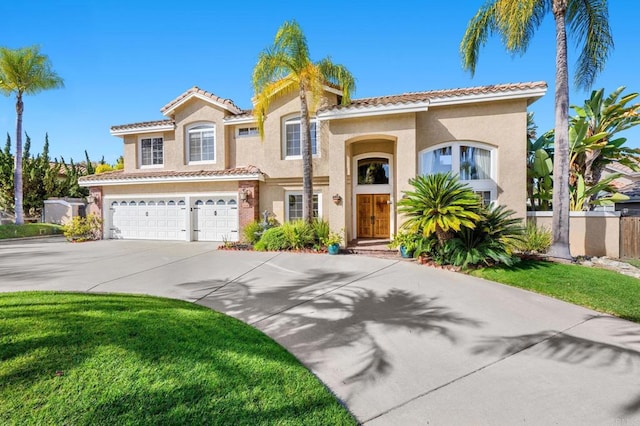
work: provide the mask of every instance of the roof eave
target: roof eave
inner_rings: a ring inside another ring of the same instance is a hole
[[[190,93],[172,105],[168,108],[161,109],[161,113],[167,117],[171,117],[176,110],[178,108],[183,105],[194,97],[199,99],[235,114],[241,113],[241,111],[236,108],[234,108],[227,104],[219,102],[209,97],[199,93]]]
[[[145,177],[135,178],[113,179],[83,181],[81,178],[78,182],[81,187],[111,186],[120,185],[142,184],[163,183],[219,182],[247,180],[253,180],[264,181],[264,175],[260,173],[249,173],[247,174],[224,175],[218,176],[192,176],[170,177]]]
[[[320,121],[353,118],[405,113],[422,112],[427,111],[431,103],[428,100],[419,102],[397,104],[370,106],[357,108],[357,107],[319,112],[318,111],[317,118]]]
[[[444,106],[469,103],[501,101],[505,100],[526,99],[528,100],[528,106],[545,95],[547,91],[547,87],[535,87],[537,88],[524,89],[504,92],[480,94],[457,96],[437,98],[433,98],[431,102],[431,106]]]
[[[175,130],[175,124],[167,124],[165,125],[148,126],[140,127],[135,127],[124,129],[110,130],[110,134],[113,136],[122,136],[135,134],[154,133],[167,131],[171,131]]]

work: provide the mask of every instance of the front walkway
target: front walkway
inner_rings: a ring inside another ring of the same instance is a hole
[[[264,331],[292,352],[337,394],[364,425],[450,424],[497,425],[530,424],[622,425],[640,424],[640,326],[539,295],[455,273],[425,267],[409,262],[360,256],[216,251],[217,244],[119,241],[74,244],[52,241],[0,243],[0,291],[43,290],[143,293],[186,300],[228,313]]]

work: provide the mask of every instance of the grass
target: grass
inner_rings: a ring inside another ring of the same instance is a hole
[[[324,385],[289,353],[264,334],[232,318],[199,306],[179,301],[143,296],[32,292],[0,294],[0,424],[30,425],[51,424],[69,424],[104,425],[108,424],[163,425],[215,424],[226,425],[350,425],[356,422]]]
[[[20,225],[10,224],[0,225],[0,239],[19,238],[47,235],[62,234],[62,226],[53,224],[39,223],[31,223]]]
[[[554,263],[541,261],[525,260],[509,268],[504,266],[474,270],[470,274],[475,276],[544,294],[569,302],[640,323],[640,280],[632,277],[623,275],[613,271],[576,265]]]

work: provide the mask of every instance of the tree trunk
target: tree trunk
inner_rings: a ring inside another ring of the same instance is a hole
[[[22,93],[18,92],[16,96],[16,113],[17,117],[16,126],[16,151],[14,173],[14,180],[15,224],[19,225],[24,223],[23,210],[23,177],[22,172],[23,166],[22,143],[22,122],[23,106]]]
[[[313,177],[312,150],[310,130],[310,120],[306,96],[305,87],[301,84],[300,89],[301,117],[300,115],[300,131],[301,151],[303,171],[303,219],[309,223],[313,223],[313,186],[312,181]]]
[[[569,144],[568,118],[569,114],[569,98],[566,27],[565,20],[567,5],[567,0],[553,0],[553,11],[556,29],[556,76],[555,99],[555,153],[553,199],[552,244],[548,253],[552,257],[563,259],[572,259],[569,246]]]

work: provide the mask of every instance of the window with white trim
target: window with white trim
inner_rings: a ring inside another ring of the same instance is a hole
[[[189,163],[215,162],[215,124],[198,124],[187,129],[187,148]]]
[[[140,162],[141,166],[159,166],[163,165],[163,137],[144,137],[140,139],[140,156],[141,160]]]
[[[285,192],[286,202],[285,220],[290,221],[303,218],[302,212],[303,208],[303,197],[302,192],[298,191],[293,192]],[[322,216],[321,207],[322,194],[318,193],[313,193],[313,216],[317,218]]]
[[[237,136],[240,137],[244,137],[257,136],[259,133],[258,127],[244,127],[242,128],[238,128],[237,131]]]
[[[300,117],[294,117],[284,121],[283,138],[283,145],[284,157],[287,159],[294,159],[301,158],[302,152],[300,122]],[[317,155],[318,152],[317,147],[317,121],[313,118],[310,122],[311,145],[312,155]]]
[[[454,142],[441,145],[421,151],[419,155],[420,167],[420,173],[424,175],[449,172],[460,177],[460,181],[468,185],[481,197],[484,204],[489,204],[496,201],[497,197],[496,172],[496,149],[487,145],[470,142]]]

